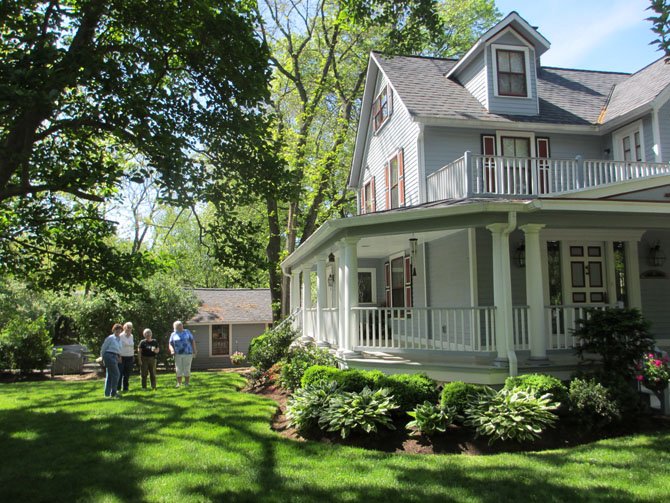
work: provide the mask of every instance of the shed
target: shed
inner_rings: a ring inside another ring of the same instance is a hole
[[[192,290],[200,301],[199,311],[194,317],[186,322],[185,326],[192,332],[196,342],[198,351],[197,357],[193,361],[193,368],[222,368],[231,366],[230,355],[237,351],[248,353],[250,341],[270,327],[273,321],[272,316],[270,289],[233,289],[199,288]]]

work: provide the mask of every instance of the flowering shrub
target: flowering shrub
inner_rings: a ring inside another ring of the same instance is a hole
[[[641,360],[637,363],[636,368],[637,372],[636,379],[644,384],[644,386],[653,391],[659,393],[667,387],[670,379],[670,368],[668,364],[669,360],[667,355],[660,357],[653,353],[646,353]]]
[[[230,357],[231,361],[234,365],[239,365],[243,363],[245,361],[246,357],[244,353],[237,351],[233,353],[232,353]]]

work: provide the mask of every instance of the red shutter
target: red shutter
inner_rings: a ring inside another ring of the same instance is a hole
[[[391,209],[391,193],[390,188],[391,190],[390,183],[391,179],[390,172],[390,163],[387,163],[385,167],[385,179],[386,183],[385,188],[385,209],[387,210]]]
[[[366,188],[366,184],[363,184],[363,186],[360,192],[360,210],[359,214],[365,214],[366,203],[365,196]]]
[[[483,188],[484,192],[494,193],[496,188],[495,177],[495,159],[492,157],[495,156],[495,136],[491,135],[482,135],[482,154],[485,156],[491,156],[491,158],[483,160],[484,176],[484,182],[485,186]]]
[[[544,194],[549,192],[550,182],[549,178],[550,172],[550,162],[541,160],[550,158],[550,149],[549,138],[544,138],[538,137],[536,140],[537,157],[540,158],[537,165],[538,173],[539,193]]]
[[[371,212],[376,212],[376,196],[375,181],[375,177],[372,177],[371,181],[370,182],[371,187],[370,191],[371,195],[371,202],[370,206],[371,208]]]
[[[404,168],[404,159],[403,150],[401,149],[398,153],[398,182],[399,202],[399,206],[405,206],[405,191]]]

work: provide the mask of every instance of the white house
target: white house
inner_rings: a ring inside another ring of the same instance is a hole
[[[349,184],[358,194],[359,215],[327,222],[281,264],[286,274],[292,275],[292,309],[300,308],[299,321],[305,334],[337,349],[348,367],[381,369],[387,372],[425,371],[434,378],[495,384],[518,372],[543,371],[567,378],[576,366],[571,329],[587,307],[625,306],[638,308],[653,324],[652,331],[663,346],[670,344],[670,264],[665,259],[670,246],[670,66],[660,59],[634,74],[543,67],[540,60],[551,44],[515,11],[483,35],[460,60],[371,54]]]

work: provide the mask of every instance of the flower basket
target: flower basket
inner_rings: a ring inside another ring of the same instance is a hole
[[[232,364],[236,366],[242,365],[246,360],[246,355],[241,352],[237,351],[233,353],[232,353],[230,357],[231,361]]]

